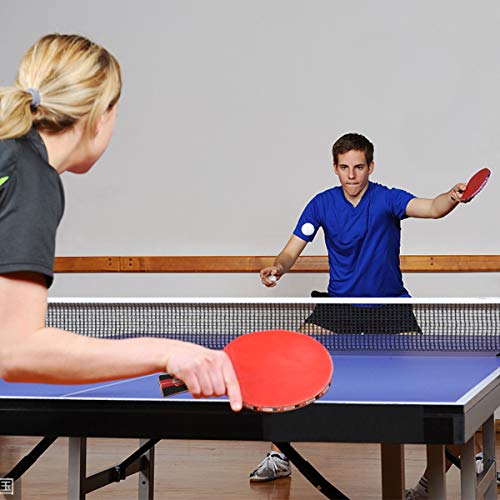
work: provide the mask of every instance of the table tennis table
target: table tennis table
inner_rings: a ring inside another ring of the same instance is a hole
[[[358,349],[331,350],[334,372],[331,388],[325,396],[310,406],[295,411],[275,414],[256,413],[246,410],[236,414],[231,411],[226,398],[194,399],[184,393],[164,399],[160,393],[156,374],[138,378],[97,384],[70,386],[0,383],[0,427],[2,435],[46,436],[32,457],[17,469],[16,476],[34,462],[57,436],[69,437],[69,467],[68,498],[80,499],[97,488],[139,472],[138,498],[152,500],[154,492],[154,445],[161,439],[258,440],[274,442],[289,455],[292,461],[317,488],[330,498],[348,498],[349,491],[339,492],[289,445],[294,442],[381,443],[382,483],[382,498],[404,498],[404,444],[426,444],[427,462],[430,468],[429,489],[432,498],[446,498],[445,463],[445,445],[463,445],[460,461],[462,499],[496,498],[496,476],[494,412],[500,405],[500,358],[496,356],[498,346],[489,335],[488,340],[494,350],[422,351]],[[86,439],[90,437],[138,438],[142,441],[139,450],[121,464],[91,476],[86,476]],[[482,428],[483,434],[485,470],[479,477],[475,471],[474,434]],[[488,326],[497,337],[499,302],[487,304]],[[97,314],[95,321],[100,324],[104,319]],[[206,331],[207,323],[202,321],[201,328]],[[280,314],[265,314],[275,318]]]

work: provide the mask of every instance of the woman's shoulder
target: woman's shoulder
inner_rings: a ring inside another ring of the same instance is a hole
[[[2,139],[0,142],[0,177],[3,178],[6,176],[12,175],[14,174],[17,163],[18,144],[16,139]]]

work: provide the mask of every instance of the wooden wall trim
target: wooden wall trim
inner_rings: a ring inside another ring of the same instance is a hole
[[[55,273],[255,273],[264,267],[272,264],[275,256],[76,256],[74,257],[56,257],[54,267]],[[404,255],[400,258],[402,273],[447,273],[500,272],[500,255]],[[328,261],[326,256],[301,256],[297,261],[291,272],[305,273],[328,273]]]

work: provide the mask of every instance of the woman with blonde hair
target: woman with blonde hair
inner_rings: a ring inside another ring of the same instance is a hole
[[[241,409],[241,393],[230,360],[224,352],[211,350],[194,344],[169,339],[139,338],[115,340],[90,338],[45,326],[48,290],[52,282],[56,231],[64,211],[64,194],[60,176],[63,172],[86,173],[107,149],[113,131],[121,89],[121,77],[119,63],[107,50],[79,35],[52,34],[43,37],[30,48],[21,60],[15,86],[0,88],[0,376],[7,381],[65,384],[89,383],[137,376],[164,371],[182,379],[196,398],[227,394],[234,411]]]

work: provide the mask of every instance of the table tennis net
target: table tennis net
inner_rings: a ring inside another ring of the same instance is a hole
[[[197,343],[215,349],[220,349],[237,336],[254,331],[280,329],[304,332],[316,338],[330,350],[346,351],[359,350],[471,351],[500,351],[500,302],[476,303],[414,303],[409,299],[400,303],[355,304],[339,303],[332,299],[320,299],[316,301],[292,302],[267,301],[257,302],[191,302],[127,300],[110,301],[50,300],[46,325],[89,336],[102,338],[165,337]]]

